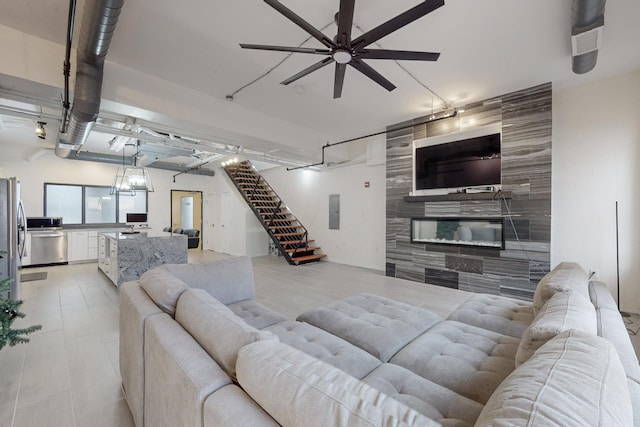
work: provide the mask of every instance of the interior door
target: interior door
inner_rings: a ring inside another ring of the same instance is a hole
[[[203,213],[202,206],[202,192],[198,191],[171,190],[171,226],[174,230],[178,228],[185,229],[195,229],[200,231],[200,241],[197,249],[202,249],[203,236],[202,217]]]
[[[232,240],[231,236],[232,228],[232,217],[231,192],[222,192],[221,209],[221,246],[222,244],[221,251],[224,253],[231,254],[231,246]]]

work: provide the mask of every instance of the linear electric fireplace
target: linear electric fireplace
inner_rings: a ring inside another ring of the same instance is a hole
[[[441,217],[437,218],[411,218],[411,243],[429,243],[484,247],[504,249],[504,234],[503,232],[504,218],[462,218]]]

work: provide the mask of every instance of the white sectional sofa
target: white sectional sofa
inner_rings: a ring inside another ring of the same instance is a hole
[[[166,265],[145,273],[140,280],[121,285],[120,366],[125,394],[137,427],[188,426],[526,426],[564,425],[569,426],[640,426],[640,366],[615,303],[604,283],[589,280],[582,267],[570,262],[559,265],[539,282],[533,303],[480,294],[473,295],[446,319],[424,309],[371,294],[358,294],[310,311],[292,321],[256,302],[250,259],[241,257],[200,265]]]

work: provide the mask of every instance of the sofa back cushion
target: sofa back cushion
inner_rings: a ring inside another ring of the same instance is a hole
[[[175,319],[188,332],[194,337],[203,348],[232,378],[236,378],[236,361],[239,350],[245,345],[260,340],[278,340],[277,336],[267,331],[260,331],[250,326],[223,304],[201,289],[189,289],[182,294],[178,301]]]
[[[612,296],[608,288],[603,282],[597,281],[591,281],[589,284],[589,290],[591,295],[591,299],[595,307],[597,322],[597,334],[602,337],[610,341],[615,347],[627,376],[636,382],[640,384],[640,365],[622,317]]]
[[[240,350],[237,364],[238,382],[245,391],[281,425],[288,426],[323,427],[327,426],[344,427],[399,427],[418,426],[433,427],[441,425],[337,368],[284,344],[276,342],[261,341],[246,346]]]
[[[140,285],[149,296],[160,309],[174,318],[177,301],[180,296],[188,287],[183,281],[161,268],[155,268],[144,273],[139,280]]]
[[[494,426],[543,426],[560,425],[570,427],[580,427],[593,425],[606,426],[633,426],[632,409],[627,380],[615,350],[608,341],[599,337],[574,330],[562,333],[545,344],[526,362],[509,375],[492,395],[476,422],[475,427]]]
[[[588,279],[588,275],[581,266],[576,263],[570,262],[562,262],[541,279],[536,288],[533,299],[534,316],[552,296],[558,292],[569,291],[573,291],[579,293],[589,300]]]
[[[595,309],[589,300],[579,293],[568,291],[557,293],[547,301],[531,323],[526,329],[520,342],[516,354],[516,367],[528,360],[536,350],[549,340],[560,333],[572,329],[577,329],[597,336],[597,323]]]
[[[252,265],[249,257],[244,256],[223,259],[204,264],[167,264],[161,267],[177,277],[191,287],[204,289],[219,301],[226,305],[249,299],[255,299],[255,291]]]

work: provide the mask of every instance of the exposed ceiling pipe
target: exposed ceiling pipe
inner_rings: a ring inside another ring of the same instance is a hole
[[[66,159],[89,161],[107,163],[119,165],[123,165],[123,159],[121,155],[115,155],[87,152],[72,152]],[[192,168],[165,162],[156,161],[146,166],[146,167],[185,173],[208,176],[215,176],[215,171],[208,169],[194,169]],[[130,157],[127,165],[133,165],[133,162]]]
[[[85,2],[82,25],[77,53],[77,61],[74,97],[68,125],[64,134],[60,134],[57,142],[55,151],[58,156],[68,158],[72,149],[78,149],[86,140],[98,116],[100,108],[104,62],[123,4],[125,0],[98,0]]]
[[[572,5],[572,68],[574,73],[578,74],[582,74],[592,70],[596,65],[598,54],[598,49],[602,40],[602,32],[604,24],[604,16],[606,0],[573,0]]]

